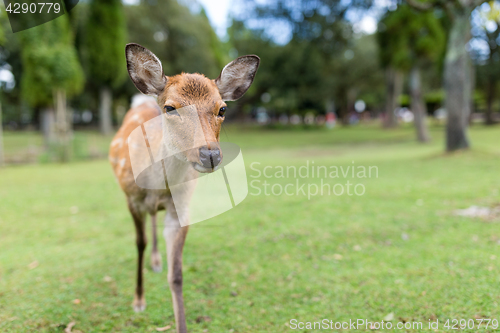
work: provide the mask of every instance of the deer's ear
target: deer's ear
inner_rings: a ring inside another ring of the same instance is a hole
[[[149,50],[138,44],[132,43],[126,45],[126,50],[127,69],[130,77],[136,87],[144,94],[158,96],[164,89],[167,82],[167,78],[163,71],[161,63],[157,57]]]
[[[248,90],[252,83],[260,63],[260,58],[255,55],[246,55],[238,58],[226,65],[221,72],[219,76],[215,81],[223,100],[228,101],[236,100],[243,96],[246,91]]]

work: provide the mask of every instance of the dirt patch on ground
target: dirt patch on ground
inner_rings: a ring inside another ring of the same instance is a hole
[[[492,207],[471,206],[465,209],[455,210],[455,215],[464,217],[473,218],[479,218],[485,221],[492,222],[500,222],[500,204],[498,204]]]

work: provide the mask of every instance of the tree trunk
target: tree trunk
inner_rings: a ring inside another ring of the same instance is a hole
[[[402,92],[403,85],[403,81],[404,77],[402,72],[391,67],[386,70],[386,84],[387,88],[386,103],[385,111],[386,119],[385,117],[384,127],[390,128],[397,127],[398,123],[397,116],[395,112],[396,109],[399,105],[399,98]]]
[[[473,121],[473,118],[475,110],[474,97],[474,92],[476,88],[476,68],[473,64],[471,59],[469,59],[469,62],[470,84],[469,90],[471,94],[469,105],[470,106],[469,110],[468,125],[471,126]]]
[[[467,135],[468,119],[470,112],[472,97],[472,77],[471,62],[466,49],[466,45],[470,38],[470,10],[456,10],[450,33],[445,60],[445,69],[444,82],[446,94],[446,99],[445,106],[447,113],[446,144],[447,151],[452,151],[469,148],[469,141]]]
[[[101,134],[106,135],[111,134],[113,130],[112,125],[112,114],[111,110],[112,102],[112,90],[108,87],[103,87],[100,91],[100,101],[99,112],[100,118],[99,116],[100,128]]]
[[[71,155],[71,149],[70,126],[66,106],[66,94],[65,90],[61,89],[57,89],[54,93],[54,97],[56,109],[56,138],[57,144],[58,154],[57,158],[62,162],[67,162]]]
[[[4,153],[3,136],[3,132],[2,113],[2,106],[0,102],[0,167],[4,165],[5,161],[4,157]]]
[[[487,107],[485,117],[485,124],[487,125],[491,125],[495,124],[495,122],[493,118],[493,105],[495,97],[495,93],[497,84],[496,80],[494,77],[490,77],[488,81],[487,96]]]
[[[55,141],[55,117],[54,110],[50,108],[41,110],[40,121],[40,129],[43,134],[45,147],[48,149]]]
[[[337,119],[339,124],[343,126],[348,126],[349,124],[349,120],[348,113],[349,115],[348,106],[348,92],[346,89],[342,88],[339,93],[339,100],[338,115]]]
[[[120,103],[121,104],[117,104],[115,108],[115,112],[117,119],[118,124],[122,124],[124,118],[127,111],[127,109],[124,105]]]
[[[345,121],[347,125],[351,125],[351,119],[353,116],[355,112],[355,105],[357,94],[357,93],[356,89],[349,89],[347,95],[347,110],[346,117]]]
[[[422,94],[420,69],[416,66],[411,69],[410,75],[410,85],[411,105],[411,109],[414,114],[414,122],[416,130],[417,136],[417,140],[420,142],[427,142],[430,140],[427,123],[426,122],[427,114],[427,110]]]

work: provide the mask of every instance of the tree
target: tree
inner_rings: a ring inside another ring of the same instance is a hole
[[[2,112],[2,105],[0,101],[0,167],[4,165],[5,161],[4,157],[4,153],[3,136],[3,131]]]
[[[498,82],[500,75],[500,2],[496,1],[491,1],[485,7],[481,6],[477,16],[479,22],[475,22],[478,29],[473,29],[476,33],[474,38],[483,40],[488,46],[488,54],[475,54],[475,60],[479,63],[478,70],[478,85],[483,88],[486,94],[486,104],[485,125],[492,125],[496,123],[493,115],[494,111],[494,104],[497,99],[498,88]]]
[[[82,90],[84,77],[73,43],[67,16],[63,15],[51,21],[36,27],[18,33],[21,42],[23,70],[21,81],[21,92],[24,99],[33,107],[47,108],[46,112],[55,122],[54,126],[55,134],[55,141],[50,140],[49,145],[57,148],[57,159],[64,161],[68,160],[70,155],[70,123],[66,108],[67,97],[75,95]],[[54,107],[56,111],[54,116]]]
[[[397,10],[387,13],[380,23],[378,34],[378,39],[380,46],[380,56],[382,64],[389,72],[396,73],[401,71],[409,74],[409,83],[411,99],[411,108],[415,116],[415,124],[418,142],[426,142],[430,139],[426,123],[427,108],[423,99],[421,76],[421,68],[433,64],[441,57],[443,50],[442,46],[445,40],[445,32],[434,12],[417,13],[414,9],[406,5],[399,5]],[[402,85],[401,78],[389,82],[387,107],[387,112],[393,112],[398,97],[397,92],[401,92],[401,87],[394,88],[398,85]]]
[[[471,112],[472,98],[473,71],[471,61],[467,49],[467,44],[471,37],[470,15],[475,8],[489,0],[433,0],[426,2],[422,2],[418,0],[406,0],[408,4],[417,9],[422,10],[429,10],[435,8],[440,8],[446,11],[451,21],[451,25],[446,52],[444,70],[444,85],[446,93],[446,99],[445,106],[447,113],[446,144],[446,150],[450,152],[461,149],[468,149],[470,145],[467,133],[469,118]]]
[[[487,32],[489,48],[490,49],[488,61],[486,68],[487,68],[487,74],[484,76],[488,79],[487,96],[487,106],[485,120],[486,125],[492,125],[496,123],[493,116],[493,106],[498,88],[498,80],[500,73],[500,49],[497,43],[499,39],[500,35],[500,25],[497,24],[496,29],[492,32]]]
[[[1,101],[2,94],[1,90],[2,88],[1,81],[0,83],[0,167],[4,165],[5,161],[4,156],[3,133],[2,110],[2,99]],[[0,45],[4,45],[6,41],[3,29],[0,25]]]
[[[398,126],[397,120],[397,116],[395,112],[398,106],[400,105],[399,98],[401,96],[403,89],[404,77],[404,73],[400,70],[391,66],[387,66],[385,73],[386,93],[385,114],[385,118],[383,124],[384,127],[391,128]]]
[[[124,48],[126,41],[126,26],[125,17],[123,11],[123,6],[120,0],[92,0],[89,5],[89,15],[86,25],[86,34],[84,43],[83,54],[84,62],[87,74],[95,89],[99,91],[99,120],[101,133],[106,135],[112,133],[112,88],[123,82],[126,77],[126,72],[124,64]]]

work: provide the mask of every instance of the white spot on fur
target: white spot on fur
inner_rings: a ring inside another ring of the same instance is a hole
[[[120,149],[123,145],[123,139],[121,138],[116,138],[118,139],[113,140],[111,144],[112,148],[113,147],[117,145],[119,145]]]
[[[137,94],[132,97],[131,108],[134,108],[146,103],[154,103],[156,106],[157,102],[157,99],[154,97],[146,95],[141,94]]]

